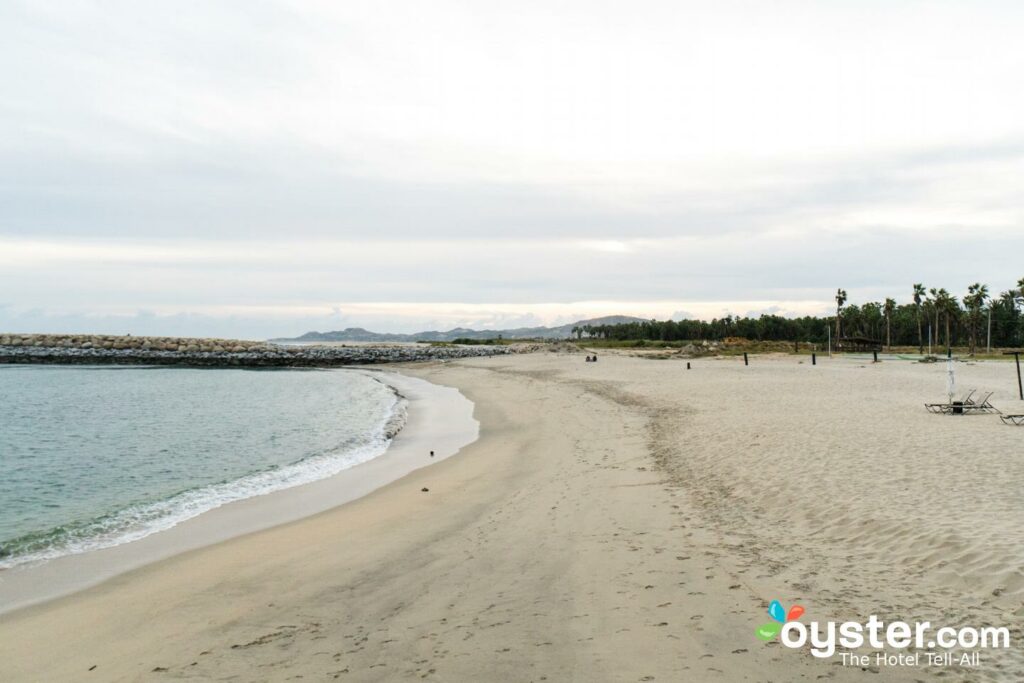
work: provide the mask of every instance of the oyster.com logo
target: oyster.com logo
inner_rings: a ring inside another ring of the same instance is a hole
[[[1007,649],[1011,647],[1010,628],[1003,626],[936,626],[929,622],[884,621],[872,613],[866,621],[824,622],[813,620],[806,624],[799,621],[806,611],[801,605],[795,605],[786,610],[778,600],[772,600],[767,611],[772,621],[756,628],[756,637],[763,641],[772,641],[777,637],[785,648],[796,649],[809,646],[811,654],[817,658],[828,658],[839,653],[844,666],[899,666],[977,667],[981,660],[981,649]],[[861,648],[870,648],[874,653],[863,653]]]
[[[774,621],[759,626],[756,630],[756,636],[763,641],[769,641],[775,638],[779,634],[786,623],[798,620],[803,615],[805,611],[803,607],[799,605],[792,606],[787,612],[778,600],[772,600],[768,609],[768,613]]]

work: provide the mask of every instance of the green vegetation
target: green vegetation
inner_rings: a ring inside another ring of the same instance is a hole
[[[1014,287],[991,298],[987,285],[976,283],[970,285],[961,302],[944,288],[925,289],[923,284],[913,284],[911,303],[899,305],[891,297],[882,302],[847,305],[847,292],[840,288],[835,295],[837,316],[789,318],[776,315],[764,315],[754,318],[728,316],[710,321],[693,320],[632,322],[614,325],[583,326],[573,329],[574,335],[589,346],[624,347],[634,346],[667,347],[684,346],[692,341],[723,340],[734,337],[755,341],[826,343],[831,329],[834,341],[836,336],[862,337],[878,341],[890,349],[901,346],[903,351],[917,350],[922,353],[928,344],[930,327],[933,350],[937,353],[948,348],[964,347],[972,354],[985,350],[991,329],[991,348],[1018,348],[1024,345],[1024,277]]]

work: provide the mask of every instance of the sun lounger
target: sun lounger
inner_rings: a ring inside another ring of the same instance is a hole
[[[1020,414],[1016,414],[1012,415],[1001,415],[1000,418],[1004,424],[1016,426],[1024,426],[1024,415]]]
[[[1000,411],[991,404],[989,400],[994,392],[989,392],[979,401],[963,405],[964,413],[1000,413]]]
[[[937,414],[952,414],[958,402],[961,407],[974,405],[972,398],[976,390],[971,390],[961,401],[948,403],[935,403],[925,404],[926,409]]]
[[[925,404],[926,408],[931,412],[938,414],[985,414],[994,413],[1001,414],[1001,411],[991,404],[990,399],[994,392],[987,393],[984,397],[977,401],[973,397],[975,393],[973,389],[962,401],[949,403],[941,403]]]

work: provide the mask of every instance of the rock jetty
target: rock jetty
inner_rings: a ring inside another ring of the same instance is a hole
[[[197,338],[46,334],[0,334],[0,364],[24,363],[45,364],[129,364],[225,367],[324,367],[361,364],[441,360],[531,352],[539,349],[537,344],[459,346],[418,344],[400,345],[280,345],[266,342]]]

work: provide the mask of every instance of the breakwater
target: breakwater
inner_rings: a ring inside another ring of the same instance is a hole
[[[531,352],[539,348],[536,344],[459,346],[417,344],[413,345],[366,345],[344,346],[322,345],[285,346],[266,342],[197,338],[46,334],[0,334],[0,364],[24,363],[45,364],[124,364],[226,367],[325,367],[347,365],[440,360]]]

